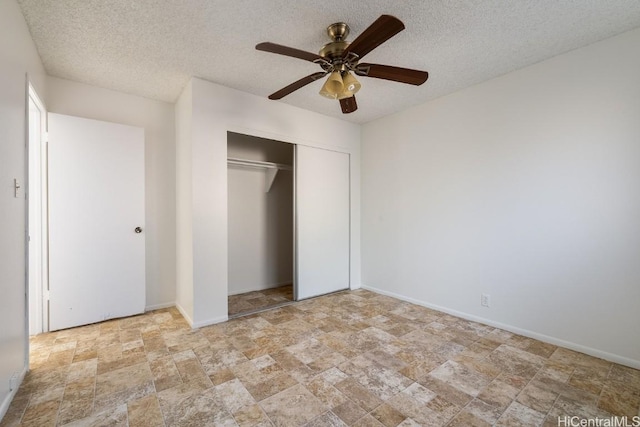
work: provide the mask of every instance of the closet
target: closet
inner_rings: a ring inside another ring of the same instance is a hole
[[[294,145],[276,141],[229,132],[227,136],[228,198],[228,279],[229,317],[289,303],[294,300]]]
[[[296,144],[292,144],[251,136],[227,132],[228,199],[228,287],[229,317],[249,313],[300,300],[350,288],[350,155],[344,152]]]

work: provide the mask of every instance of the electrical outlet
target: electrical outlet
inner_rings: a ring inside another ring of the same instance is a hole
[[[18,385],[18,381],[19,377],[18,373],[14,373],[11,377],[9,381],[9,391],[13,391],[13,390],[17,389]]]
[[[481,306],[486,307],[490,307],[490,295],[488,294],[481,294]]]

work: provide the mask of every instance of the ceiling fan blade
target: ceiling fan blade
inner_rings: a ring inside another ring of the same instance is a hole
[[[340,99],[340,104],[342,111],[342,113],[347,114],[351,113],[357,110],[357,105],[355,95],[348,98]]]
[[[274,53],[287,56],[296,58],[301,59],[312,62],[319,61],[325,61],[322,57],[316,54],[289,47],[268,42],[264,42],[256,45],[255,49],[262,51]]]
[[[317,72],[301,79],[287,86],[272,94],[267,98],[274,100],[280,99],[289,94],[323,77],[328,73],[325,72]]]
[[[422,85],[428,78],[428,72],[424,71],[403,68],[376,64],[370,64],[364,63],[358,65],[355,71],[358,75],[388,80],[415,85]]]
[[[343,53],[343,57],[347,57],[350,52],[356,53],[360,59],[386,41],[401,31],[405,28],[404,24],[396,17],[389,15],[382,15],[363,32],[352,42],[347,47]]]

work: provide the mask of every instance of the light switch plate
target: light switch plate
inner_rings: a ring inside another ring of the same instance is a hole
[[[14,178],[14,197],[16,198],[20,197],[20,192],[21,186],[17,178]]]

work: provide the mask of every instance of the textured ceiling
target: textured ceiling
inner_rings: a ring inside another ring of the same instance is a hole
[[[359,110],[349,115],[341,114],[338,102],[317,95],[323,81],[317,81],[278,101],[357,123],[364,123],[574,49],[640,26],[640,0],[432,0],[374,0],[370,1],[260,0],[18,0],[45,67],[50,75],[174,103],[191,75],[264,97],[294,81],[320,69],[314,63],[254,50],[256,43],[269,41],[316,53],[328,39],[324,30],[330,23],[344,21],[351,26],[351,41],[381,14],[391,14],[404,21],[406,29],[368,55],[365,62],[428,70],[431,75],[427,83],[419,87],[364,77],[360,78],[363,86],[357,97]]]

